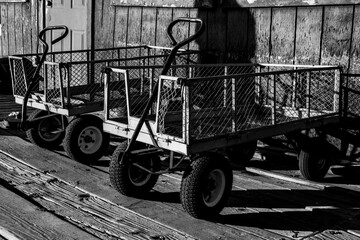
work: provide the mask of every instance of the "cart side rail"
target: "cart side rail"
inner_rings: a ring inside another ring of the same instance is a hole
[[[311,118],[320,119],[329,115],[340,114],[340,97],[341,69],[337,67],[323,67],[305,68],[294,70],[283,70],[283,66],[278,66],[282,70],[265,72],[253,67],[253,71],[240,74],[228,74],[229,70],[223,74],[216,76],[208,74],[212,69],[202,69],[201,74],[196,74],[197,70],[193,73],[196,77],[184,79],[180,77],[161,76],[160,81],[156,119],[158,136],[170,138],[180,138],[184,141],[189,143],[192,139],[196,140],[242,132],[265,127],[271,131],[278,126],[295,121],[299,121]]]
[[[342,107],[341,105],[342,111],[342,117],[347,118],[359,118],[360,116],[360,74],[352,74],[348,73],[350,74],[342,74],[343,79],[342,84]]]

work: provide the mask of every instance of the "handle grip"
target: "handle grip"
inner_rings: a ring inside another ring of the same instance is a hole
[[[65,38],[68,34],[69,30],[65,25],[61,25],[57,26],[49,26],[41,30],[38,36],[39,40],[44,46],[44,52],[47,52],[48,50],[48,45],[45,40],[44,37],[44,36],[47,31],[58,30],[64,30],[60,36],[55,39],[51,41],[52,46],[53,45],[58,42]]]
[[[180,47],[187,44],[188,43],[197,38],[204,32],[205,28],[205,26],[202,20],[197,18],[191,18],[181,17],[176,19],[169,24],[167,28],[167,33],[171,41],[173,46],[177,46],[176,45],[181,43]],[[172,33],[173,33],[173,29],[176,24],[180,22],[199,23],[200,25],[200,26],[196,33],[193,35],[184,40],[179,43],[176,41]]]

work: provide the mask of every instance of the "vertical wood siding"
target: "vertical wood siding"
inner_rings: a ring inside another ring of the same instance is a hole
[[[32,0],[25,3],[0,3],[0,20],[1,26],[0,49],[0,54],[3,58],[9,55],[16,54],[31,53],[36,51],[36,45],[39,22],[39,16],[38,12],[41,8],[41,2],[36,0]]]
[[[166,27],[173,20],[182,16],[200,17],[206,24],[206,30],[203,36],[191,44],[190,48],[210,50],[215,57],[210,61],[221,62],[241,62],[250,61],[280,63],[318,64],[331,64],[340,65],[351,71],[360,72],[360,45],[358,40],[360,36],[360,6],[356,5],[322,6],[306,6],[243,8],[237,7],[219,8],[181,8],[138,6],[115,6],[108,3],[110,1],[98,0],[95,8],[96,14],[95,43],[97,48],[130,44],[155,44],[161,46],[171,46],[166,33]],[[174,34],[177,38],[186,37],[195,31],[195,27],[188,24],[181,24]]]

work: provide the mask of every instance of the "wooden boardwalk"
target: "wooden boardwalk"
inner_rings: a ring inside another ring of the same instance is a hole
[[[239,169],[234,165],[234,179],[232,192],[229,201],[219,217],[211,221],[198,220],[191,217],[183,210],[179,198],[181,174],[168,174],[161,176],[154,190],[142,199],[124,197],[111,187],[108,175],[108,167],[111,150],[95,166],[87,166],[69,159],[62,150],[51,151],[37,147],[30,143],[22,132],[0,129],[0,183],[21,192],[24,196],[42,206],[44,210],[78,227],[99,239],[275,239],[331,239],[335,240],[346,239],[360,239],[360,179],[346,178],[329,173],[323,183],[308,182],[300,177],[295,159],[279,153],[262,152],[266,157],[265,161],[259,151],[246,169]],[[7,216],[8,221],[5,227],[20,238],[26,236],[26,229],[16,230],[18,219]],[[4,224],[0,219],[0,225]]]

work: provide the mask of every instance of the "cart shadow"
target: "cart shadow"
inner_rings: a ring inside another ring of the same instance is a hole
[[[171,203],[180,204],[180,193],[178,192],[166,192],[166,193],[155,191],[151,191],[142,198],[144,200],[152,201],[156,202],[160,202]]]
[[[230,198],[226,206],[230,212],[226,210],[226,214],[220,216],[214,221],[226,224],[241,226],[255,227],[267,229],[287,230],[298,231],[315,231],[315,230],[331,228],[360,230],[360,202],[357,200],[360,199],[360,193],[353,191],[334,187],[330,187],[323,190],[258,190],[232,191]]]

